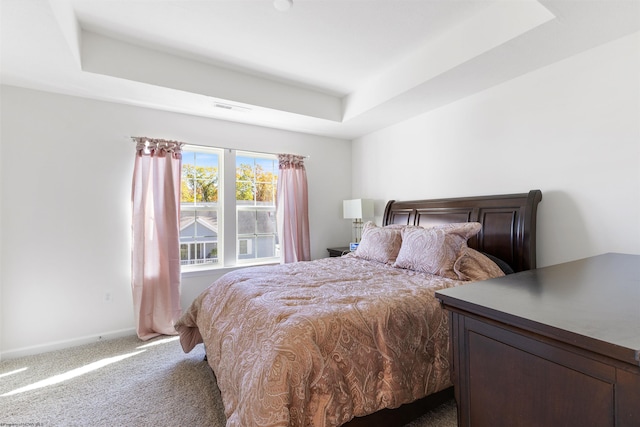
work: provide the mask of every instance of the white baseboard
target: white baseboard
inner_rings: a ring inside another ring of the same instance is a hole
[[[129,328],[115,331],[107,332],[102,334],[89,336],[67,340],[52,342],[40,345],[25,347],[13,350],[0,352],[0,361],[39,354],[92,343],[100,341],[124,337],[137,334],[135,328]]]

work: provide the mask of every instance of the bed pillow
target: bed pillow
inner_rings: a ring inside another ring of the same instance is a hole
[[[510,265],[505,261],[495,256],[485,252],[480,252],[487,257],[492,261],[503,271],[505,275],[513,274],[515,272],[514,271]]]
[[[354,253],[356,257],[372,261],[390,264],[394,263],[400,249],[402,240],[401,234],[404,227],[400,225],[392,225],[385,227],[378,227],[372,221],[364,223],[361,241]]]
[[[459,280],[466,281],[479,281],[504,276],[505,274],[501,268],[492,260],[483,254],[469,247],[463,247],[458,258],[454,264],[453,268]]]
[[[461,249],[467,245],[467,240],[478,233],[481,228],[481,224],[477,222],[470,222],[466,223],[455,223],[427,228],[407,227],[402,230],[402,245],[393,266],[433,274],[457,280],[458,276],[453,268],[455,262],[458,258]]]

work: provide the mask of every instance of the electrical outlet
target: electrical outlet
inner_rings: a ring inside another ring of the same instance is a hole
[[[105,302],[112,302],[112,293],[110,292],[106,292],[104,298]]]

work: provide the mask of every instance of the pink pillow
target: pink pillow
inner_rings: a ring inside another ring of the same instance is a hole
[[[401,246],[402,239],[401,234],[403,227],[398,225],[393,225],[385,227],[379,227],[370,221],[364,224],[361,241],[354,254],[357,257],[368,260],[391,264],[395,261]]]
[[[467,246],[467,239],[479,233],[482,224],[475,222],[459,223],[446,224],[429,228],[407,227],[402,230],[402,245],[393,266],[433,274],[452,279],[459,279],[454,269],[454,264],[459,257],[461,249]]]

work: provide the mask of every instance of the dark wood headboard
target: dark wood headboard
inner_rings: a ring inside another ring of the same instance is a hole
[[[529,193],[429,200],[407,201],[389,201],[386,206],[383,219],[383,225],[396,224],[415,225],[424,227],[457,222],[481,222],[482,228],[479,234],[468,241],[468,245],[477,250],[491,254],[507,262],[515,272],[536,268],[536,228],[537,206],[542,198],[541,190],[531,190]]]

